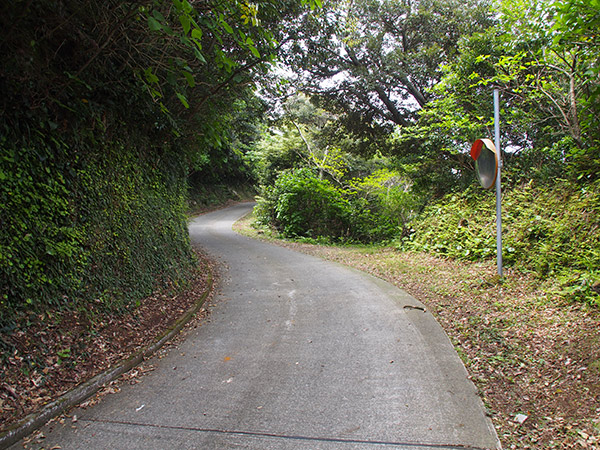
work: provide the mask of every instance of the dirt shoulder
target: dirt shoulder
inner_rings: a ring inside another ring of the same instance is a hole
[[[435,315],[454,343],[480,393],[492,417],[505,449],[600,449],[600,310],[585,305],[568,303],[542,290],[535,278],[509,269],[502,283],[497,279],[494,264],[457,262],[418,253],[401,253],[389,248],[321,246],[272,240],[278,244],[364,270],[404,289],[424,303]],[[200,270],[185,291],[176,295],[158,294],[143,300],[136,312],[118,317],[94,317],[93,321],[83,313],[48,314],[31,318],[32,325],[26,330],[1,336],[3,340],[10,339],[17,350],[10,355],[0,374],[0,422],[4,429],[77,385],[136,352],[165,330],[190,307],[207,286],[207,271]],[[266,239],[250,227],[248,219],[235,225],[240,232]],[[200,254],[205,264],[211,263]]]
[[[404,289],[425,304],[436,317],[453,342],[492,417],[504,449],[600,449],[600,310],[586,305],[569,303],[558,297],[543,291],[535,278],[512,270],[507,271],[503,280],[498,280],[494,263],[464,263],[420,253],[399,252],[391,248],[355,247],[336,247],[289,242],[270,238],[250,227],[251,218],[247,218],[235,225],[239,232],[365,271]]]
[[[47,404],[84,382],[125,360],[153,343],[155,339],[170,328],[209,288],[209,274],[214,272],[211,261],[198,249],[194,249],[199,260],[198,269],[183,290],[177,289],[165,290],[143,299],[135,309],[123,315],[109,315],[91,311],[49,311],[43,314],[28,316],[29,326],[0,335],[4,345],[14,349],[0,369],[0,431],[5,430],[16,424],[28,415],[37,412]],[[143,374],[141,369],[129,377]]]

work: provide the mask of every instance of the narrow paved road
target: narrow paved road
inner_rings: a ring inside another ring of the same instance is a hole
[[[156,370],[136,385],[126,386],[118,394],[107,396],[98,406],[77,412],[76,430],[71,423],[47,431],[43,448],[80,449],[393,449],[497,449],[497,439],[466,372],[442,329],[414,298],[388,284],[342,266],[237,235],[230,229],[233,222],[251,209],[246,204],[198,217],[190,224],[190,236],[227,267],[210,317],[165,357],[156,361]]]

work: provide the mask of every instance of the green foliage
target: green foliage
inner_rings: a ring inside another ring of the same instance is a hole
[[[563,292],[571,296],[590,300],[598,297],[591,287],[600,280],[600,231],[597,220],[600,213],[600,187],[598,183],[583,188],[563,180],[557,180],[553,187],[530,183],[512,188],[503,194],[503,258],[506,265],[533,272],[542,279],[555,278],[561,283]],[[427,207],[419,219],[412,223],[413,234],[403,239],[400,246],[405,249],[425,251],[459,259],[478,260],[495,258],[496,250],[495,200],[493,193],[476,188],[471,188],[462,193],[449,195]]]
[[[326,238],[339,241],[375,242],[390,239],[403,231],[415,212],[416,201],[401,178],[395,173],[382,170],[364,179],[354,179],[346,189],[338,188],[330,180],[321,178],[308,168],[283,172],[277,179],[273,187],[264,188],[256,209],[257,220],[260,224],[273,226],[285,236],[290,237]]]
[[[252,168],[253,176],[259,185],[264,186],[270,186],[274,184],[277,177],[282,171],[303,165],[304,144],[295,127],[283,125],[279,130],[265,132],[255,148],[246,154],[246,159]]]
[[[370,221],[374,223],[377,233],[372,229],[365,233],[375,240],[388,239],[399,234],[403,237],[406,233],[408,225],[416,216],[420,200],[412,190],[409,182],[397,172],[386,169],[378,169],[365,178],[353,179],[351,191],[357,197],[361,198],[366,207],[363,211],[366,211]],[[354,207],[360,207],[356,203]]]
[[[186,186],[183,167],[176,168],[172,161],[140,155],[136,149],[127,148],[117,143],[105,144],[103,154],[73,154],[66,144],[49,134],[46,138],[30,142],[28,147],[11,145],[5,141],[0,149],[0,173],[3,181],[0,185],[0,214],[3,232],[0,236],[0,314],[3,325],[14,316],[15,312],[48,308],[83,308],[86,302],[96,301],[96,307],[112,310],[127,308],[136,299],[148,294],[162,282],[183,280],[192,263],[186,224],[185,203]]]
[[[104,308],[113,312],[127,307],[162,282],[182,283],[192,262],[186,223],[187,177],[191,167],[198,178],[222,183],[248,176],[242,157],[257,136],[254,119],[264,107],[253,95],[253,80],[267,71],[276,53],[283,18],[300,13],[302,4],[316,8],[320,1],[216,1],[160,0],[153,2],[90,1],[60,2],[42,0],[34,2],[7,2],[0,17],[0,80],[0,328],[21,312],[51,308]]]
[[[335,188],[329,181],[320,179],[308,169],[300,169],[284,172],[278,177],[273,187],[266,189],[257,207],[258,222],[275,226],[284,236],[293,237],[310,237],[314,238],[324,236],[335,238],[341,238],[349,234],[349,217],[351,210],[349,203],[342,196],[341,191]]]
[[[467,146],[464,141],[460,143],[460,137],[451,134],[442,123],[434,119],[432,123],[422,122],[416,126],[398,128],[388,139],[396,154],[393,158],[395,167],[413,182],[413,190],[422,195],[428,195],[439,197],[451,192],[465,189],[474,179],[473,162],[466,152]],[[430,111],[427,107],[424,111]]]
[[[0,145],[0,221],[2,232],[0,239],[0,314],[5,319],[7,308],[37,304],[42,297],[51,298],[53,302],[60,302],[61,290],[72,293],[81,286],[82,265],[87,262],[87,254],[82,248],[83,232],[72,224],[72,183],[68,173],[73,170],[74,162],[67,157],[64,144],[56,140],[48,147],[41,145],[34,149],[12,146],[4,138]]]
[[[397,173],[385,168],[389,161],[380,157],[366,159],[343,150],[339,144],[352,146],[352,139],[342,132],[332,141],[332,135],[324,131],[329,126],[334,127],[336,122],[334,116],[313,105],[305,95],[297,95],[287,100],[279,126],[264,135],[254,151],[247,154],[262,188],[262,197],[257,208],[259,220],[262,224],[274,226],[287,236],[371,242],[389,239],[398,233],[402,233],[418,205],[407,181]]]
[[[339,114],[339,119],[365,135],[382,125],[392,123],[406,126],[411,123],[415,110],[429,101],[427,89],[440,79],[440,66],[454,57],[458,38],[488,25],[491,17],[488,1],[421,0],[412,2],[359,0],[350,2],[325,2],[322,9],[315,14],[306,16],[291,25],[295,32],[295,39],[284,54],[285,61],[296,73],[294,84],[304,90],[319,93],[322,100],[333,111]]]
[[[239,183],[234,185],[230,183],[226,184],[217,184],[213,183],[207,184],[202,184],[198,181],[190,180],[188,199],[188,215],[192,216],[204,211],[219,207],[233,201],[253,201],[257,193],[254,185],[245,183]]]
[[[156,285],[169,281],[182,282],[192,261],[190,251],[186,217],[187,207],[186,197],[185,166],[172,159],[175,155],[152,158],[139,154],[137,149],[128,149],[117,143],[114,148],[106,148],[102,156],[88,158],[78,174],[79,195],[89,203],[85,211],[77,210],[85,235],[84,248],[89,249],[89,262],[84,279],[88,298],[100,297],[110,309],[118,309],[129,304],[132,300],[149,294]]]
[[[570,138],[571,147],[565,154],[566,165],[572,178],[591,181],[597,179],[600,167],[600,115],[600,89],[598,61],[600,57],[600,40],[596,31],[600,18],[596,2],[582,1],[564,1],[523,3],[517,0],[507,1],[502,8],[507,18],[504,25],[505,32],[516,51],[498,62],[498,71],[526,107],[540,110],[546,119],[554,128],[555,142],[566,137]]]
[[[457,53],[442,66],[439,82],[428,89],[429,101],[418,113],[414,124],[398,128],[390,140],[400,168],[415,182],[415,188],[438,196],[462,190],[473,181],[473,164],[467,153],[471,142],[478,138],[493,137],[492,90],[497,87],[500,91],[501,148],[511,150],[504,158],[510,181],[516,183],[534,178],[539,181],[559,176],[583,182],[595,180],[600,172],[599,134],[600,88],[598,81],[598,36],[594,26],[598,21],[598,11],[586,1],[573,0],[543,1],[504,0],[496,3],[497,17],[490,26],[476,28],[474,33],[464,33],[458,41]],[[533,174],[528,166],[536,168]]]
[[[229,184],[236,185],[252,182],[255,175],[248,161],[247,154],[253,152],[256,146],[256,142],[260,139],[264,109],[264,105],[251,89],[244,89],[237,93],[238,98],[226,105],[220,105],[224,109],[219,113],[210,114],[211,121],[206,120],[201,126],[203,135],[199,141],[190,165],[189,181],[193,188],[199,186]]]
[[[439,201],[428,205],[418,219],[411,224],[411,234],[403,238],[402,243],[403,248],[417,250],[444,255],[455,258],[474,260],[490,258],[495,253],[495,205],[492,193],[476,188],[471,188],[462,193],[450,194],[444,197]]]
[[[277,43],[274,32],[277,28],[277,20],[295,9],[295,3],[278,5],[268,0],[257,3],[235,0],[225,2],[210,1],[202,5],[194,5],[187,0],[155,1],[152,6],[139,6],[139,16],[144,18],[152,37],[159,40],[160,44],[153,47],[159,51],[136,69],[138,77],[154,100],[159,103],[164,114],[171,115],[173,102],[178,103],[192,112],[211,98],[227,95],[227,88],[234,85],[243,86],[251,80],[253,72],[264,73],[271,62],[275,60]],[[173,117],[181,118],[181,108],[178,115]]]

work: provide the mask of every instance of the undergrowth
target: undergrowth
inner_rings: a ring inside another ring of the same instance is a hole
[[[119,142],[103,143],[101,152],[86,150],[78,152],[49,133],[49,140],[41,139],[18,145],[0,142],[0,205],[2,232],[0,236],[0,331],[19,325],[18,317],[24,313],[40,312],[49,309],[90,310],[90,303],[107,311],[123,311],[163,283],[179,283],[184,279],[193,262],[186,223],[186,186],[184,166],[179,168],[180,176],[173,176],[173,159],[155,154],[145,154],[137,148],[129,148]]]
[[[513,188],[503,193],[502,206],[503,244],[503,260],[506,265],[530,273],[543,280],[555,280],[556,293],[579,300],[600,305],[600,210],[600,183],[582,186],[563,180],[558,180],[551,188],[531,182]],[[428,205],[418,219],[413,222],[410,235],[398,241],[398,247],[407,250],[423,251],[456,259],[475,261],[496,258],[496,218],[494,193],[473,187],[461,193],[448,195],[437,202]]]

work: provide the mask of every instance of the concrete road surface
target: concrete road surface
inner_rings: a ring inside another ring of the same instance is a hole
[[[96,406],[75,412],[79,421],[46,429],[42,446],[46,449],[348,449],[498,449],[498,439],[462,364],[443,331],[421,304],[404,292],[368,275],[326,261],[237,235],[230,229],[233,222],[251,210],[251,205],[245,204],[197,217],[190,225],[190,236],[226,267],[210,317],[164,358],[155,360],[156,369],[136,385],[127,385],[117,394],[107,396]]]

